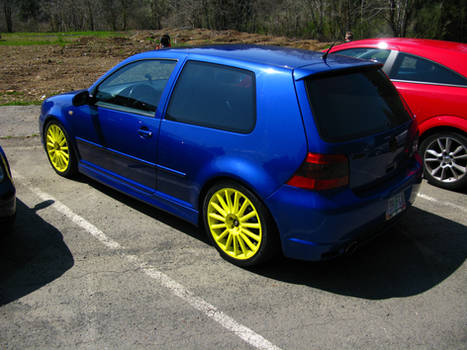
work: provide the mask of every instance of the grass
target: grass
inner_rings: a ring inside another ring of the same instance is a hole
[[[63,46],[81,37],[94,37],[103,38],[128,36],[128,32],[97,31],[96,31],[88,31],[84,32],[69,32],[31,33],[26,32],[22,33],[2,33],[2,37],[0,40],[0,45],[7,46],[19,46],[42,45],[59,45]]]
[[[24,101],[13,101],[4,103],[0,103],[0,106],[20,106],[37,105],[41,105],[42,101],[38,100],[26,101],[22,100]]]
[[[43,102],[40,100],[29,100],[25,98],[25,96],[24,92],[18,91],[6,91],[4,92],[0,92],[0,106],[18,106],[35,105],[39,105]]]

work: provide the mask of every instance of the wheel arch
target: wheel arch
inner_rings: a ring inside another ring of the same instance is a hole
[[[420,136],[420,143],[428,137],[437,133],[444,132],[456,132],[461,134],[467,137],[467,120],[464,118],[453,116],[441,116],[429,119],[419,124]]]
[[[64,130],[68,136],[70,140],[69,140],[71,144],[73,153],[74,153],[76,160],[79,160],[80,158],[78,150],[73,133],[69,131],[71,130],[69,123],[65,120],[53,114],[47,114],[42,123],[40,132],[41,134],[41,140],[44,147],[45,149],[45,138],[44,140],[46,128],[49,123],[53,121],[55,121],[61,125],[63,126]]]
[[[246,188],[253,193],[264,206],[267,210],[272,223],[273,223],[275,232],[279,235],[278,226],[276,220],[271,211],[268,205],[251,184],[236,176],[223,175],[219,175],[211,178],[204,183],[199,193],[198,202],[199,213],[198,218],[198,223],[199,227],[204,227],[203,213],[204,207],[204,201],[207,194],[210,188],[219,183],[224,182],[232,182],[237,183],[241,185]]]

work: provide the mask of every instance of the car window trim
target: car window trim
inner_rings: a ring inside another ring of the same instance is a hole
[[[407,83],[417,84],[430,85],[441,86],[452,87],[463,88],[467,88],[467,85],[448,84],[444,83],[437,83],[420,81],[406,80],[396,79],[392,79],[390,80],[394,82]]]
[[[97,101],[95,104],[97,107],[104,108],[121,112],[136,114],[148,117],[155,118],[155,110],[154,112],[150,112],[139,109],[128,107],[122,106],[101,101]]]

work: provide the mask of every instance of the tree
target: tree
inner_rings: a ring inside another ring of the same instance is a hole
[[[386,18],[393,32],[394,36],[398,37],[402,37],[406,36],[408,24],[413,14],[414,9],[418,4],[418,0],[388,0],[388,13]]]
[[[11,1],[9,0],[3,0],[3,12],[4,14],[7,31],[7,32],[12,33],[13,31],[12,12]]]

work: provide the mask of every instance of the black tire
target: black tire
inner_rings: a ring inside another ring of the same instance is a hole
[[[423,161],[424,171],[424,175],[428,182],[439,187],[451,190],[460,190],[467,187],[467,138],[459,133],[446,131],[434,134],[429,136],[421,143],[419,152]]]
[[[204,198],[202,215],[205,229],[211,241],[222,257],[228,261],[238,266],[245,267],[258,265],[269,260],[277,254],[280,246],[277,232],[274,223],[268,210],[255,194],[245,187],[237,183],[229,181],[225,181],[216,184],[209,190]],[[232,209],[228,214],[218,200],[218,193],[227,202],[227,197],[229,197],[232,205]],[[219,239],[222,235],[221,231],[228,231],[224,239]],[[229,236],[232,236],[232,250],[228,244]],[[213,207],[217,204],[225,214],[225,215]],[[225,228],[214,228],[216,225],[221,226],[225,222]],[[235,244],[239,249],[238,254],[235,253]],[[220,218],[212,218],[210,214],[216,215]],[[237,197],[238,196],[237,206],[234,204]],[[253,217],[246,219],[253,212]],[[241,212],[244,203],[246,208]],[[258,225],[260,229],[251,227]],[[260,237],[259,241],[252,237]],[[222,216],[225,220],[219,220]],[[245,228],[247,231],[245,235]]]
[[[68,178],[71,178],[76,175],[77,171],[77,161],[76,152],[66,130],[61,123],[56,120],[51,120],[45,126],[43,135],[44,141],[43,139],[44,146],[48,160],[55,172],[61,176]],[[68,161],[65,166],[59,162],[57,160],[53,161],[48,142],[48,135],[51,130],[59,130],[62,134],[66,143],[67,149],[66,151],[62,146],[58,145],[59,149],[55,150],[68,155]]]

